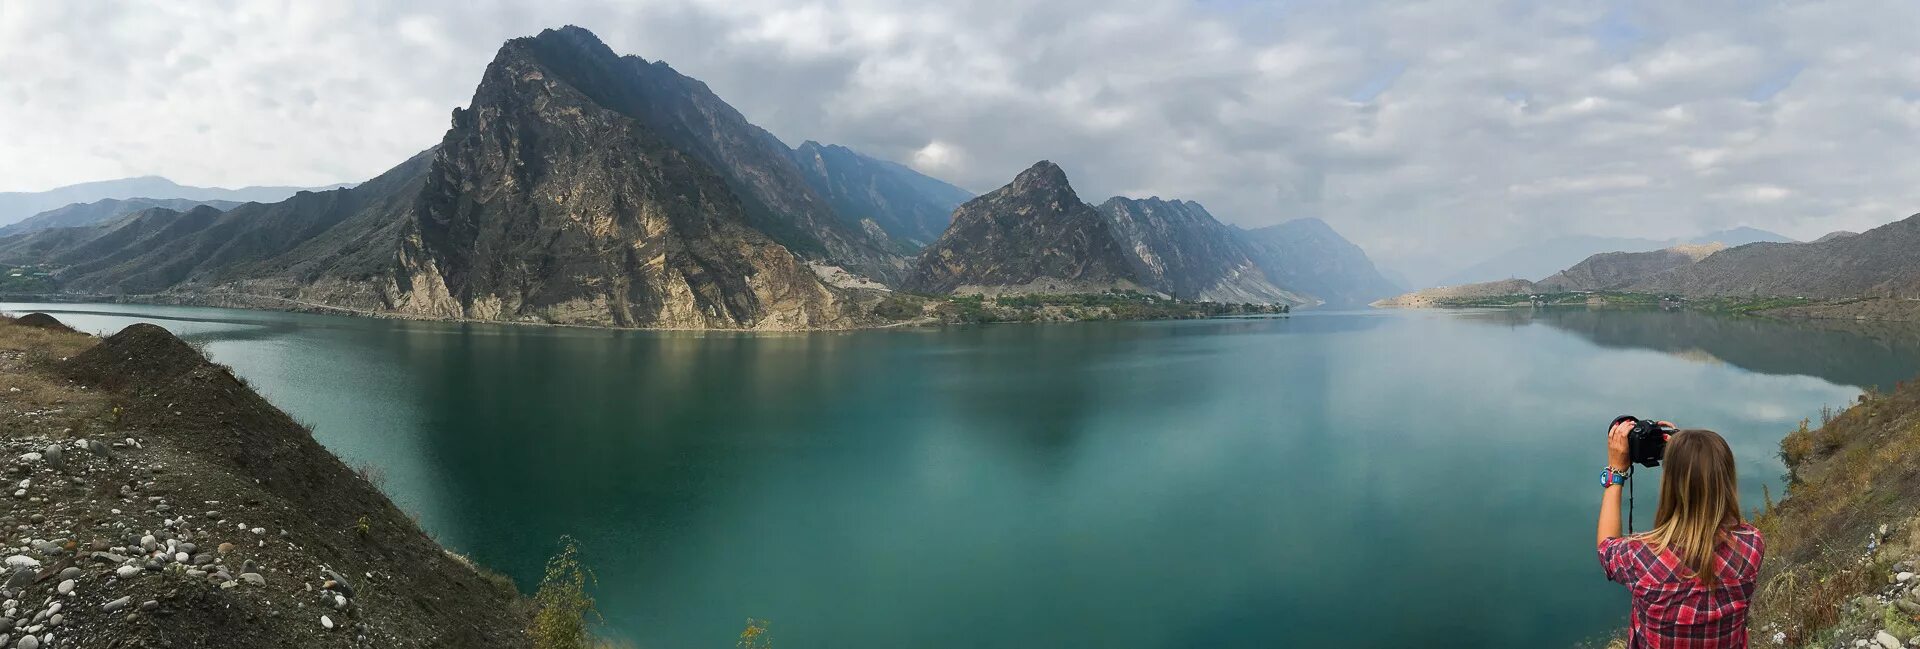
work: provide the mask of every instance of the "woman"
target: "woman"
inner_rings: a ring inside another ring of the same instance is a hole
[[[1743,520],[1738,502],[1734,458],[1728,445],[1718,433],[1699,429],[1680,430],[1670,435],[1665,452],[1658,505],[1652,530],[1626,537],[1621,535],[1620,501],[1628,462],[1628,434],[1634,423],[1630,420],[1616,423],[1609,432],[1607,469],[1602,473],[1604,492],[1597,534],[1598,554],[1608,579],[1626,585],[1632,596],[1629,645],[1631,649],[1677,647],[1692,649],[1747,647],[1747,615],[1763,553],[1762,535]]]

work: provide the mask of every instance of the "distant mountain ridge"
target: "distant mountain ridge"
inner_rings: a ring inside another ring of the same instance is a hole
[[[1696,263],[1645,279],[1631,286],[1632,290],[1698,297],[1802,297],[1820,299],[1843,299],[1867,297],[1908,299],[1920,298],[1920,238],[1920,214],[1850,236],[1828,237],[1809,243],[1757,243],[1724,250]]]
[[[1375,300],[1400,293],[1401,287],[1381,273],[1362,249],[1340,235],[1321,219],[1308,217],[1242,232],[1254,250],[1253,258],[1264,270],[1270,283],[1314,297],[1330,308],[1360,308]]]
[[[181,185],[158,175],[81,183],[38,192],[0,192],[0,226],[9,225],[43,212],[74,204],[92,203],[104,199],[184,199],[196,201],[273,202],[283,200],[301,191],[323,191],[351,186],[350,182],[319,187],[251,186],[234,189]]]
[[[1383,306],[1435,305],[1452,298],[1500,295],[1499,290],[1550,291],[1611,291],[1691,298],[1794,298],[1832,302],[1820,308],[1809,307],[1802,312],[1838,314],[1816,317],[1911,318],[1909,305],[1920,296],[1920,214],[1918,214],[1862,233],[1834,233],[1813,242],[1795,243],[1757,242],[1732,247],[1686,246],[1646,253],[1602,253],[1538,283],[1514,280],[1427,289],[1382,302]],[[1860,308],[1825,308],[1852,304]]]
[[[1713,243],[1684,245],[1648,252],[1614,252],[1597,254],[1567,269],[1546,278],[1537,283],[1541,290],[1562,291],[1598,291],[1623,289],[1635,283],[1664,272],[1696,263],[1726,248],[1725,244]]]
[[[908,250],[916,251],[939,237],[945,230],[956,207],[975,196],[970,192],[919,173],[903,165],[863,155],[843,146],[822,144],[808,139],[792,152],[792,157],[816,192],[827,199],[837,212],[862,223],[871,222]]]
[[[1510,279],[1422,289],[1375,302],[1374,306],[1414,308],[1447,306],[1450,301],[1542,293],[1623,291],[1640,282],[1698,263],[1727,248],[1719,243],[1705,244],[1685,244],[1655,251],[1598,253],[1568,268],[1536,282],[1523,279]]]
[[[1197,202],[1154,198],[1136,199],[1115,196],[1096,208],[1107,218],[1113,233],[1130,253],[1129,261],[1139,282],[1177,298],[1232,303],[1295,304],[1310,302],[1312,298],[1277,286],[1255,258],[1261,253],[1239,230],[1220,222]]]
[[[1743,226],[1682,239],[1660,240],[1642,238],[1586,236],[1582,235],[1557,237],[1517,247],[1493,256],[1486,260],[1451,274],[1441,280],[1440,285],[1466,284],[1513,278],[1538,280],[1568,268],[1596,254],[1607,252],[1646,252],[1682,245],[1719,243],[1732,247],[1758,242],[1794,242],[1792,238],[1763,230]]]
[[[205,205],[225,211],[243,203],[222,200],[158,199],[140,197],[127,199],[103,199],[89,203],[77,203],[39,213],[18,222],[0,228],[0,238],[22,233],[56,227],[69,227],[90,226],[106,222],[124,215],[150,208],[161,207],[178,211],[188,210],[201,205]]]
[[[1112,197],[1096,208],[1082,203],[1059,166],[1043,160],[1017,176],[1011,184],[961,205],[946,233],[920,254],[906,287],[914,291],[988,294],[1141,290],[1185,300],[1263,304],[1357,306],[1396,291],[1360,250],[1317,219],[1301,219],[1248,232],[1222,223],[1196,201]]]

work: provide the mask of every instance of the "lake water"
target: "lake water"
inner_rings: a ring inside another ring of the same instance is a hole
[[[1859,330],[1657,311],[1304,313],[1277,319],[1029,325],[782,335],[689,334],[416,322],[183,307],[0,304],[3,311],[45,310],[84,330],[109,333],[137,320],[157,323],[206,346],[349,462],[383,470],[388,491],[441,540],[531,587],[561,534],[576,536],[599,579],[598,599],[611,629],[645,647],[729,647],[747,617],[766,619],[780,647],[1077,647],[1566,646],[1624,623],[1626,595],[1603,580],[1591,549],[1606,422],[1626,412],[1722,431],[1739,454],[1744,505],[1759,507],[1763,484],[1779,494],[1778,438],[1825,406],[1844,407],[1866,386],[1889,386],[1920,371],[1920,345],[1907,329]],[[1639,501],[1642,527],[1651,520],[1657,487]]]

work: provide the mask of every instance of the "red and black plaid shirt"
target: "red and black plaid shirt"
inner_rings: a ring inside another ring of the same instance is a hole
[[[1677,556],[1671,551],[1654,552],[1642,541],[1628,537],[1610,538],[1598,544],[1598,556],[1608,579],[1626,585],[1632,596],[1629,648],[1634,649],[1719,649],[1748,647],[1747,620],[1750,599],[1753,595],[1765,545],[1759,532],[1750,525],[1743,524],[1728,530],[1716,552],[1715,569],[1718,582],[1713,588],[1702,588]]]

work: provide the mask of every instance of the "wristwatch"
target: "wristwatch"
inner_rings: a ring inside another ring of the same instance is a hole
[[[1604,468],[1600,478],[1600,483],[1603,488],[1626,483],[1630,473],[1630,467],[1628,471],[1617,471],[1610,466]]]

